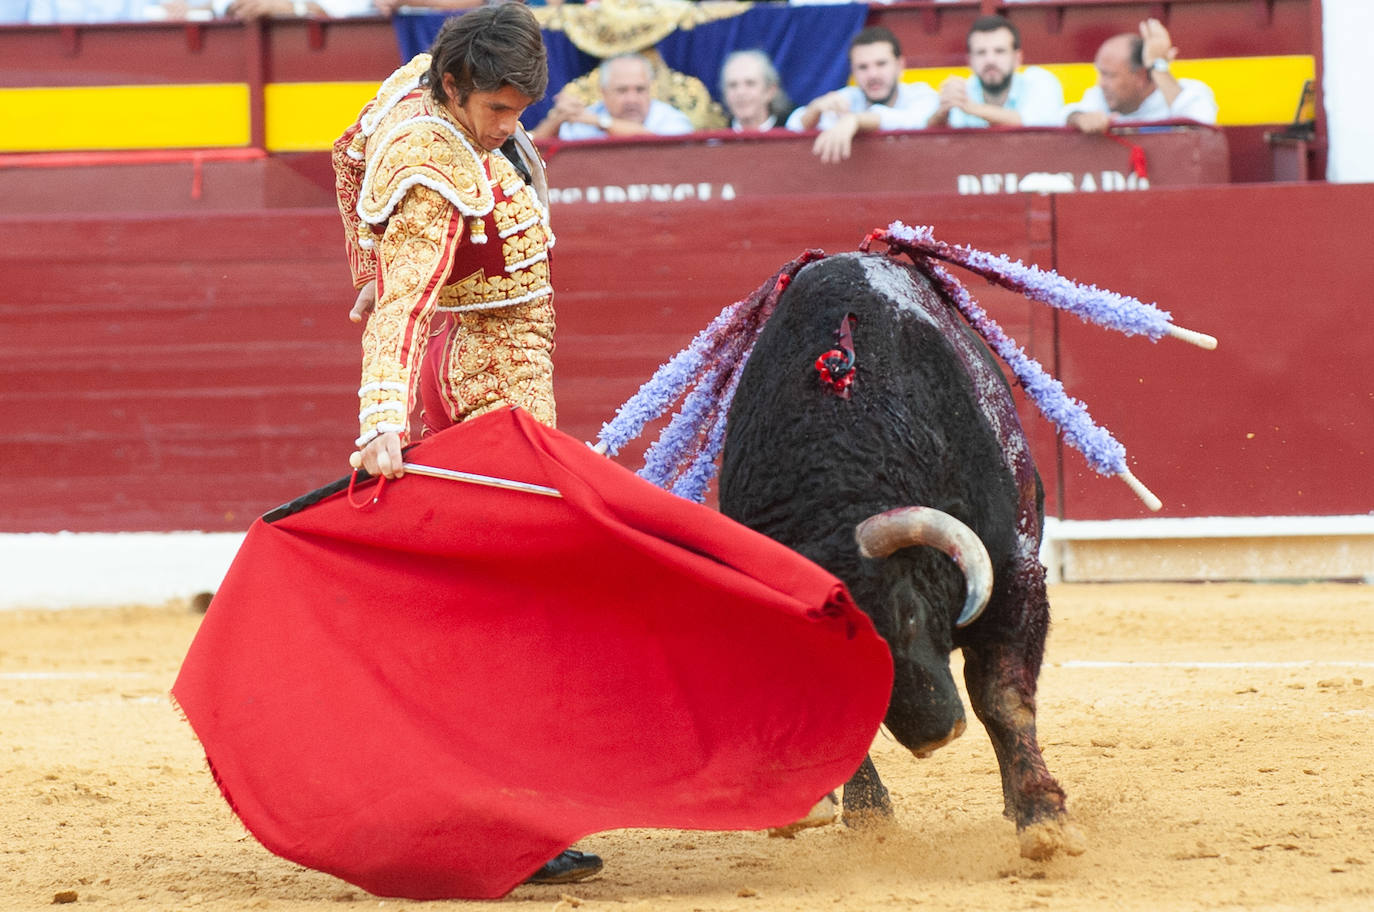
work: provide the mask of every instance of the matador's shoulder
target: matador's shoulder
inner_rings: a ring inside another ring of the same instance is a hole
[[[361,220],[375,226],[385,223],[405,195],[415,186],[424,186],[440,194],[462,214],[477,217],[492,211],[493,195],[479,153],[450,116],[434,103],[427,87],[421,86],[421,77],[428,71],[430,55],[421,53],[383,82],[376,99],[359,122],[364,140],[366,168],[356,209]]]
[[[375,132],[380,122],[405,98],[421,86],[423,77],[428,72],[432,59],[429,53],[420,53],[396,70],[382,82],[373,100],[368,106],[359,121],[363,136],[370,136]]]

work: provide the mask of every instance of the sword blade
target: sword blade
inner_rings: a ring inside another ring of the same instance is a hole
[[[402,464],[407,471],[421,475],[561,498],[561,493],[556,488],[530,483],[406,462]],[[355,480],[351,474],[342,477],[263,514],[262,519],[269,524],[301,511],[333,495],[348,490],[351,480],[359,486],[374,479],[363,470],[358,470]]]
[[[406,471],[420,475],[505,489],[561,498],[561,492],[555,488],[526,482],[453,470],[413,463],[407,462],[402,464]]]

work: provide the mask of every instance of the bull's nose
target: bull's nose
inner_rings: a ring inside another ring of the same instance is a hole
[[[967,727],[964,718],[959,718],[950,731],[943,737],[919,746],[911,748],[913,753],[917,758],[927,759],[938,749],[945,746],[962,735]]]

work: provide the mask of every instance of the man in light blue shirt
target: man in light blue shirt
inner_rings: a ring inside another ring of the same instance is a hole
[[[559,93],[553,107],[543,121],[530,132],[536,138],[547,139],[555,136],[563,140],[578,140],[611,136],[620,137],[642,135],[678,135],[692,132],[694,128],[690,118],[680,110],[651,96],[653,70],[649,60],[640,54],[627,54],[605,59],[598,70],[602,100],[586,106],[571,85]]]
[[[793,112],[786,122],[788,129],[799,131],[821,129],[813,145],[813,153],[827,163],[835,163],[850,158],[853,136],[860,131],[922,129],[938,105],[938,98],[934,90],[922,83],[902,83],[901,78],[905,65],[898,39],[885,27],[867,27],[852,40],[849,52],[852,84],[825,94]]]
[[[378,11],[371,0],[24,0],[19,6],[27,6],[27,21],[32,24],[60,24],[156,21],[202,21],[220,17],[240,19],[304,17],[339,18],[350,16],[376,15]],[[14,4],[15,0],[0,0],[0,21],[4,21],[4,11]]]
[[[31,0],[27,5],[27,21],[32,24],[80,24],[142,21],[147,18],[165,18],[160,16],[148,17],[146,8],[161,9],[162,3],[143,0]]]
[[[1009,20],[1002,16],[991,15],[978,18],[971,27],[966,39],[969,62],[973,74],[966,78],[950,76],[941,85],[939,106],[926,125],[964,128],[996,125],[1019,126],[1058,126],[1062,123],[1063,89],[1056,76],[1039,66],[1021,69],[1023,60],[1019,32]]]

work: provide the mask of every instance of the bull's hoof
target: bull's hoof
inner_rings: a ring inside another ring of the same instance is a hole
[[[842,815],[842,821],[845,826],[856,829],[870,828],[890,823],[894,818],[894,811],[889,803],[878,807],[866,807],[854,809],[845,809]]]
[[[817,802],[804,818],[791,824],[781,827],[773,828],[768,831],[769,837],[784,838],[793,838],[801,830],[829,825],[835,821],[838,803],[833,792],[825,796]]]
[[[1086,838],[1082,831],[1065,816],[1061,816],[1027,825],[1018,831],[1021,857],[1034,860],[1046,860],[1061,852],[1072,857],[1085,853],[1087,843]]]

